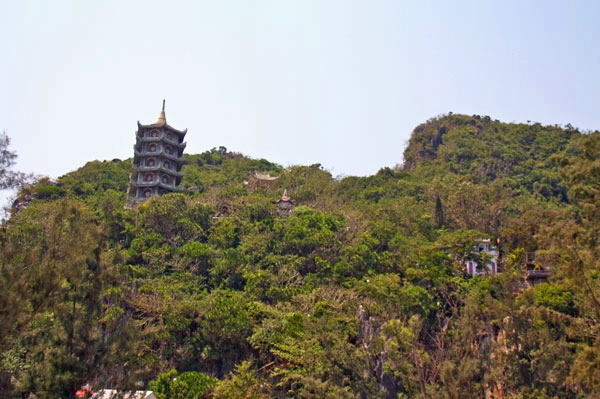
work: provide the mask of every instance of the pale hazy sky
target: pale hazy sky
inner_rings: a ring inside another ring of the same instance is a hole
[[[320,163],[335,175],[368,175],[401,162],[403,150],[414,127],[431,117],[448,112],[487,115],[506,122],[531,120],[545,124],[571,124],[582,129],[600,129],[600,1],[401,1],[366,0],[236,1],[138,1],[116,0],[88,1],[36,1],[0,0],[0,129],[7,132],[18,155],[18,170],[57,177],[83,166],[87,161],[131,158],[137,121],[146,124],[156,121],[164,97],[168,123],[179,129],[188,128],[186,153],[196,154],[221,145],[254,158],[264,158],[284,166]]]

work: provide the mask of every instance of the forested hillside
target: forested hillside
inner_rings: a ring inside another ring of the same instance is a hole
[[[399,167],[382,169],[370,177],[335,177],[318,165],[284,167],[220,148],[185,157],[183,193],[154,198],[131,210],[124,209],[131,160],[93,161],[54,182],[46,179],[22,190],[11,216],[0,231],[0,397],[73,398],[78,387],[154,390],[158,398],[582,398],[600,396],[600,132],[583,132],[571,127],[503,123],[484,116],[450,115],[436,117],[415,128],[406,149],[398,149]],[[501,274],[473,276],[466,273],[465,261],[486,262],[473,248],[478,238],[498,243]],[[525,265],[535,255],[535,265],[552,271],[549,280],[530,288],[524,281]],[[248,179],[255,172],[280,176],[272,188],[256,187]],[[276,204],[285,189],[295,204],[291,216],[280,216]]]

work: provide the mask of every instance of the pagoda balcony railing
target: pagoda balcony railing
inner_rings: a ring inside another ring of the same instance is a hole
[[[186,142],[180,142],[175,138],[168,138],[166,135],[162,134],[155,137],[143,137],[137,136],[136,145],[138,148],[141,143],[164,142],[174,146],[181,149],[185,148],[187,144]]]
[[[179,192],[183,191],[183,189],[174,185],[167,184],[160,182],[162,183],[159,183],[158,187],[168,190],[172,191]]]
[[[175,161],[179,164],[181,164],[183,163],[183,159],[179,156],[175,154],[170,154],[166,152],[164,150],[160,152],[160,156]]]
[[[151,180],[144,180],[132,181],[131,184],[132,186],[140,188],[150,187],[154,187],[156,186],[165,188],[174,189],[180,182],[182,178],[175,178],[175,183],[166,183],[162,181],[159,177],[155,177]]]
[[[143,188],[144,187],[154,187],[158,185],[159,184],[159,180],[158,179],[154,179],[152,180],[148,180],[132,182],[131,183],[132,186],[137,187]]]
[[[150,166],[144,165],[133,165],[133,170],[137,172],[155,172],[160,170],[161,166],[157,164],[157,165]]]
[[[157,148],[153,151],[145,150],[147,151],[141,151],[141,149],[137,149],[137,145],[134,145],[134,155],[138,157],[151,156],[156,156],[160,155],[161,151],[161,150],[157,145]]]
[[[142,152],[135,149],[133,154],[137,157],[163,157],[177,162],[178,164],[183,163],[183,159],[180,157],[174,154],[169,154],[163,150],[159,149],[153,152],[149,151]]]
[[[172,176],[183,177],[183,173],[174,170],[169,168],[164,167],[164,165],[145,166],[141,166],[135,165],[133,167],[134,171],[139,172],[159,172],[159,171]]]

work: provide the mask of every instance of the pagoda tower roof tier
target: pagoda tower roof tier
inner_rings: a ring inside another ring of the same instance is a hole
[[[134,171],[139,173],[140,172],[157,172],[159,171],[165,174],[167,174],[173,176],[183,176],[183,173],[170,169],[166,168],[162,165],[148,166],[142,166],[134,165],[133,168]]]
[[[154,152],[142,152],[134,149],[134,158],[135,156],[134,163],[138,158],[161,157],[171,160],[175,162],[179,165],[183,165],[184,161],[181,157],[182,155],[182,151],[179,151],[179,154],[169,154],[162,150],[158,150]]]
[[[167,124],[165,113],[165,100],[163,100],[163,104],[161,112],[158,119],[156,123],[145,125],[141,124],[139,121],[137,122],[138,126],[138,131],[144,129],[161,128],[165,128],[165,129],[183,136],[187,133],[187,129],[181,130],[176,129],[171,126]]]
[[[162,141],[176,147],[183,149],[186,147],[187,143],[185,142],[181,142],[167,138],[162,133],[160,136],[156,137],[144,137],[138,134],[136,138],[136,145],[139,144],[146,142],[146,143],[151,142],[158,142]]]
[[[133,145],[134,150],[138,150],[138,152],[142,149],[142,145],[145,143],[158,143],[161,141],[151,140],[146,139],[144,140],[138,140],[134,146]],[[176,144],[164,140],[164,144],[165,143],[171,146],[176,149],[177,149],[177,152],[181,154],[185,148],[187,144],[188,143]]]
[[[186,142],[179,143],[169,140],[165,139],[161,140],[157,140],[154,138],[150,138],[144,137],[146,138],[137,138],[135,146],[138,147],[144,143],[157,143],[162,142],[171,146],[178,149],[183,150],[187,146]]]
[[[156,124],[145,125],[141,124],[138,120],[138,126],[139,130],[145,129],[160,128],[164,128],[172,132],[176,133],[180,135],[185,135],[187,132],[187,128],[183,130],[179,130],[174,128],[166,123],[162,124],[154,123]]]
[[[184,190],[180,187],[178,187],[173,185],[167,184],[160,182],[143,182],[139,183],[135,182],[130,184],[132,185],[131,186],[136,188],[155,187],[159,187],[169,191],[180,192]]]
[[[135,156],[132,161],[133,169],[138,168],[140,171],[143,168],[155,168],[162,165],[162,161],[168,158],[164,157],[164,158],[158,155],[160,153],[156,153],[150,156]],[[169,161],[173,161],[175,168],[167,168],[164,170],[179,171],[185,162],[182,158],[180,158],[176,160],[168,159]],[[149,159],[155,159],[155,165],[149,165],[144,163],[143,161]],[[145,169],[147,172],[153,169]]]

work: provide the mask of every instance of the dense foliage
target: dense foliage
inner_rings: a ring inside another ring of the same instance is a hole
[[[12,166],[14,165],[17,154],[13,151],[9,150],[10,140],[5,131],[0,134],[0,190],[4,189],[20,187],[28,182],[33,176],[12,170]]]
[[[404,153],[403,166],[383,169],[373,176],[335,178],[319,165],[283,167],[218,148],[186,158],[183,193],[154,198],[132,210],[124,210],[130,161],[94,161],[54,182],[45,179],[21,191],[21,203],[0,231],[0,392],[2,397],[70,398],[85,383],[98,388],[153,389],[158,398],[578,398],[600,396],[600,246],[600,131],[583,133],[574,128],[533,124],[508,124],[478,116],[448,115],[431,119],[416,128]],[[465,260],[486,261],[472,252],[475,241],[485,237],[499,243],[502,274],[473,276],[466,273]],[[536,264],[552,269],[551,278],[530,288],[523,280],[523,267],[534,252]],[[296,204],[290,217],[279,216],[275,202],[286,188]],[[257,187],[247,180],[254,171],[280,176],[273,188]]]

